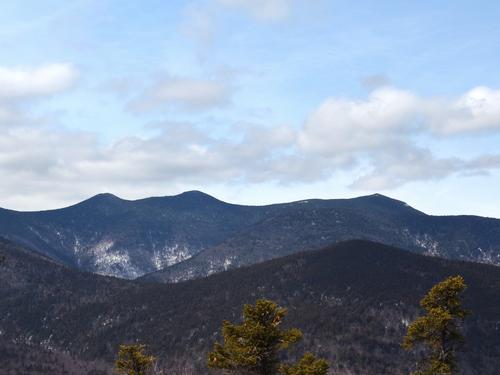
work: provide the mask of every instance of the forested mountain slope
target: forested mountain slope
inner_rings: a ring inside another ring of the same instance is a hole
[[[124,200],[110,194],[102,194],[70,207],[55,210],[35,212],[22,212],[0,209],[0,235],[38,251],[65,265],[92,272],[126,278],[133,278],[161,270],[166,270],[149,277],[164,281],[177,281],[204,276],[230,268],[252,264],[300,251],[308,250],[351,239],[367,239],[422,253],[457,259],[469,260],[500,265],[500,220],[468,216],[444,217],[426,215],[402,202],[380,195],[374,195],[350,199],[310,200],[264,206],[244,206],[225,203],[201,192],[191,191],[176,196],[150,198],[133,201]]]
[[[142,283],[105,277],[66,268],[7,241],[0,241],[0,253],[7,258],[0,270],[0,353],[9,353],[0,357],[2,369],[21,369],[25,374],[54,373],[52,369],[72,368],[73,373],[87,373],[93,368],[102,369],[105,363],[112,363],[119,343],[141,342],[149,345],[150,350],[172,374],[208,374],[204,364],[206,354],[219,333],[222,319],[239,321],[242,305],[263,297],[274,300],[290,309],[286,324],[303,330],[305,337],[291,357],[308,349],[329,359],[334,374],[389,374],[406,373],[415,359],[401,350],[400,343],[408,324],[419,312],[418,301],[432,285],[450,275],[462,274],[469,286],[465,296],[466,307],[473,312],[465,326],[467,340],[462,365],[466,374],[494,375],[500,366],[500,267],[426,257],[379,244],[365,241],[352,241],[338,244],[319,251],[310,251],[219,274],[203,279],[174,284]],[[24,366],[28,356],[39,365],[36,371]],[[48,357],[52,370],[42,370]]]
[[[231,268],[249,265],[298,252],[322,247],[337,242],[355,239],[362,239],[374,241],[428,255],[500,265],[500,220],[473,216],[436,216],[426,215],[408,206],[402,202],[379,195],[375,195],[347,200],[314,201],[296,202],[291,209],[278,211],[272,216],[258,222],[219,243],[200,252],[191,258],[144,277],[144,279],[168,282],[173,282],[202,277]]]
[[[219,243],[230,235],[260,219],[262,210],[227,204],[200,192],[193,191],[171,197],[150,198],[134,201],[124,200],[110,194],[101,194],[73,206],[55,210],[35,212],[19,212],[0,209],[0,235],[30,247],[64,264],[83,270],[126,278],[133,278],[165,267],[190,257],[203,249]]]

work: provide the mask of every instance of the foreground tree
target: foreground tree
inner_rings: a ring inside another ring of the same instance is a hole
[[[115,368],[119,374],[130,375],[146,375],[153,367],[155,361],[155,357],[144,353],[146,346],[141,344],[134,345],[120,345],[118,357],[115,363]]]
[[[284,330],[280,328],[283,318],[287,315],[287,310],[268,300],[258,300],[255,305],[245,305],[243,309],[243,323],[238,326],[227,321],[223,322],[222,332],[224,343],[214,343],[214,350],[208,354],[208,367],[214,369],[223,369],[237,372],[241,374],[275,375],[279,367],[279,361],[278,356],[279,352],[288,348],[302,338],[302,332],[297,329]]]
[[[329,367],[327,361],[323,359],[318,359],[311,353],[305,353],[303,357],[297,364],[293,365],[282,365],[279,372],[283,375],[327,375]]]
[[[467,315],[467,311],[462,306],[462,294],[467,287],[462,276],[454,276],[447,279],[435,285],[419,303],[426,312],[424,316],[417,318],[409,327],[402,345],[408,351],[419,345],[425,346],[427,354],[420,364],[420,370],[415,375],[452,375],[458,370],[456,354],[465,341],[461,331],[461,324]]]

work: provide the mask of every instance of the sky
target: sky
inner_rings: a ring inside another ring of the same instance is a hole
[[[0,15],[0,207],[21,210],[39,210],[66,206],[106,191],[126,199],[177,194],[189,190],[200,190],[231,203],[264,204],[313,198],[344,198],[379,193],[401,200],[429,214],[471,214],[500,218],[500,33],[498,29],[499,1],[437,1],[235,0],[73,0],[2,0]]]

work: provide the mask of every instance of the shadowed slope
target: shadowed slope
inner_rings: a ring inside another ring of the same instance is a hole
[[[36,212],[19,212],[0,209],[0,235],[25,245],[62,263],[82,270],[125,278],[133,278],[166,269],[150,277],[164,281],[177,281],[204,276],[230,268],[252,264],[304,250],[321,247],[336,242],[360,238],[383,243],[414,251],[455,259],[471,260],[500,265],[500,220],[475,217],[440,217],[426,215],[402,202],[378,194],[350,199],[320,200],[316,199],[264,206],[245,206],[229,204],[198,191],[190,191],[176,196],[148,198],[134,201],[123,200],[111,194],[101,194],[73,206],[56,210]]]
[[[349,241],[322,250],[293,255],[249,267],[226,272],[204,279],[175,284],[142,284],[69,270],[6,242],[0,243],[0,252],[8,257],[0,273],[1,290],[0,325],[3,341],[15,340],[36,346],[50,345],[53,350],[66,350],[77,360],[93,361],[97,360],[112,361],[119,343],[140,341],[150,345],[150,349],[168,368],[189,368],[196,374],[207,374],[204,365],[205,355],[219,331],[222,319],[239,320],[242,305],[263,297],[275,300],[290,310],[287,324],[301,328],[305,334],[304,341],[291,356],[308,349],[328,358],[338,374],[358,373],[373,374],[405,372],[414,359],[402,351],[399,345],[407,325],[418,313],[418,301],[432,285],[450,275],[462,274],[469,286],[466,296],[466,305],[473,313],[466,326],[468,344],[466,348],[464,365],[470,374],[492,374],[500,365],[500,341],[497,332],[500,309],[500,268],[489,266],[420,256],[383,245],[364,241]],[[11,366],[10,362],[4,362],[3,366]]]

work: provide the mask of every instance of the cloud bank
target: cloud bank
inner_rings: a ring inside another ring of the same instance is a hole
[[[62,94],[74,85],[79,72],[67,64],[53,64],[36,68],[0,68],[0,123],[3,127],[0,142],[0,173],[3,177],[0,186],[0,193],[9,202],[25,201],[28,195],[36,199],[42,195],[46,202],[76,199],[97,191],[157,191],[174,186],[206,186],[231,183],[246,185],[265,183],[290,184],[308,183],[330,178],[340,171],[347,171],[352,174],[351,188],[365,190],[391,189],[415,181],[437,180],[459,174],[467,175],[484,174],[500,166],[500,154],[484,154],[466,160],[459,155],[439,156],[418,142],[422,137],[444,140],[465,134],[487,134],[500,132],[500,91],[485,87],[477,87],[455,98],[423,97],[409,91],[387,86],[375,89],[364,99],[329,97],[312,110],[300,127],[269,124],[235,124],[226,136],[217,135],[207,128],[188,123],[161,123],[156,126],[160,131],[150,136],[128,136],[103,145],[97,134],[51,126],[26,115],[26,108],[47,97]],[[175,107],[179,110],[194,111],[223,107],[231,101],[231,88],[222,81],[185,78],[166,78],[148,87],[134,103],[135,109],[143,111]]]
[[[299,148],[307,154],[327,158],[333,161],[342,158],[351,158],[368,165],[371,170],[354,181],[351,186],[358,189],[374,190],[391,189],[412,181],[433,180],[440,179],[459,172],[478,173],[487,173],[488,168],[499,168],[498,158],[487,155],[480,158],[490,160],[488,167],[484,166],[477,160],[462,160],[459,155],[446,158],[438,158],[427,148],[418,146],[417,137],[423,137],[442,139],[463,134],[500,131],[500,90],[494,90],[484,87],[477,87],[454,99],[420,97],[413,93],[392,87],[383,87],[373,91],[366,100],[353,100],[342,98],[328,98],[308,117],[298,137]]]

